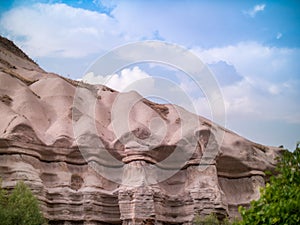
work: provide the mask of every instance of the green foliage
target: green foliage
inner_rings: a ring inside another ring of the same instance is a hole
[[[1,188],[1,182],[0,185],[0,225],[37,225],[46,224],[46,220],[43,217],[42,213],[40,212],[39,205],[37,198],[33,195],[30,189],[22,182],[18,182],[14,189],[10,194],[5,190]]]
[[[223,220],[222,221],[218,220],[217,216],[213,213],[204,217],[202,217],[198,215],[195,218],[193,222],[193,224],[198,225],[229,225],[230,223],[228,219],[229,218],[226,218]]]
[[[248,210],[242,207],[239,208],[243,220],[238,223],[239,225],[274,224],[288,224],[286,225],[300,224],[300,149],[298,143],[296,149],[293,153],[289,152],[285,152],[277,167],[278,175],[271,177],[270,182],[266,187],[261,189],[261,196],[259,200],[251,202],[251,206]]]

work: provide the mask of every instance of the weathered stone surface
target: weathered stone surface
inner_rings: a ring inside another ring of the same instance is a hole
[[[273,169],[276,163],[275,158],[280,154],[281,149],[259,145],[221,127],[202,117],[194,115],[177,106],[156,104],[144,99],[137,92],[120,93],[100,85],[93,86],[64,78],[44,71],[8,40],[0,38],[0,176],[3,180],[2,185],[7,188],[11,188],[20,180],[24,180],[38,197],[41,202],[44,215],[53,224],[190,224],[196,214],[209,214],[214,212],[221,218],[227,216],[236,216],[238,205],[248,205],[250,201],[259,197],[259,187],[264,185],[266,177],[264,171]],[[220,133],[223,138],[217,138]]]

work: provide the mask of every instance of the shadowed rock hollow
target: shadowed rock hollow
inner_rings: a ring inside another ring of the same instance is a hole
[[[196,214],[205,215],[215,212],[219,218],[236,216],[238,205],[248,205],[250,201],[259,197],[259,187],[264,185],[266,179],[265,170],[273,170],[276,163],[275,158],[280,154],[281,149],[261,145],[250,141],[209,121],[203,117],[192,114],[177,106],[157,104],[142,98],[137,92],[120,93],[100,85],[90,85],[67,79],[55,74],[45,72],[10,41],[0,37],[0,176],[3,180],[2,185],[6,188],[12,188],[18,180],[23,180],[28,184],[40,201],[43,212],[51,224],[191,224]]]

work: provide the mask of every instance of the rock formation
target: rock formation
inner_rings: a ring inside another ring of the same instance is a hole
[[[41,202],[42,211],[51,224],[129,224],[191,224],[196,214],[205,215],[215,212],[219,218],[227,216],[233,217],[237,215],[237,206],[248,205],[250,201],[259,197],[259,187],[264,185],[266,178],[264,171],[273,170],[276,163],[275,158],[280,154],[281,149],[256,144],[202,117],[192,114],[177,106],[157,104],[142,98],[137,92],[120,93],[101,85],[89,85],[81,82],[70,80],[55,74],[46,72],[42,69],[11,42],[1,36],[0,43],[0,173],[3,187],[10,189],[20,180],[24,180]]]

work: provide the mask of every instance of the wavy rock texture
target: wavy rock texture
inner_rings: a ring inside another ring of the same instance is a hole
[[[265,170],[273,170],[276,163],[275,158],[280,155],[281,149],[259,145],[221,127],[202,117],[192,114],[177,106],[157,104],[144,99],[137,92],[120,93],[100,85],[94,86],[71,80],[44,71],[11,42],[4,38],[0,38],[0,175],[3,180],[2,185],[6,188],[11,188],[20,180],[24,180],[38,197],[42,204],[42,211],[51,224],[191,224],[196,214],[205,215],[215,212],[220,218],[227,216],[233,217],[238,215],[237,210],[238,205],[248,205],[250,201],[259,197],[259,187],[264,185],[266,179]]]

